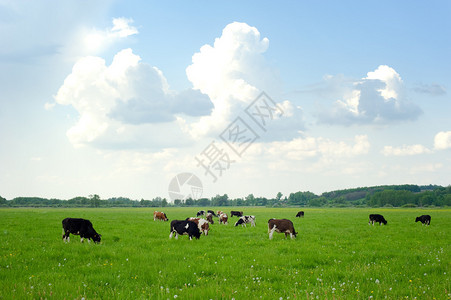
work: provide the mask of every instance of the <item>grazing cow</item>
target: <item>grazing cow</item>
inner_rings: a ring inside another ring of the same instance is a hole
[[[163,212],[154,211],[154,221],[157,220],[168,221],[168,219],[165,213]]]
[[[218,217],[217,216],[214,212],[215,211],[209,210],[208,209],[207,213],[211,213],[214,217]]]
[[[416,218],[415,222],[421,221],[422,225],[430,225],[431,220],[431,216],[429,215],[421,215],[421,216]]]
[[[64,233],[62,237],[63,241],[67,242],[71,241],[69,235],[72,234],[76,235],[80,235],[81,239],[81,243],[84,240],[82,239],[87,238],[89,243],[91,239],[96,243],[100,243],[101,239],[101,235],[96,232],[93,227],[92,223],[88,220],[80,218],[66,218],[62,221],[63,231]]]
[[[210,213],[208,213],[206,217],[206,219],[210,224],[214,224],[213,217],[214,216]]]
[[[387,222],[383,216],[379,214],[370,214],[369,217],[369,225],[371,225],[371,223],[374,227],[374,223],[379,223],[381,226],[383,222],[385,226],[387,223]]]
[[[169,238],[173,238],[172,237],[175,232],[175,238],[178,239],[178,235],[188,235],[190,240],[192,240],[193,235],[196,239],[199,239],[201,234],[197,224],[195,222],[187,220],[173,220],[172,222],[171,220],[171,225]]]
[[[304,211],[299,211],[296,215],[296,217],[304,217]]]
[[[235,224],[235,226],[241,225],[245,227],[246,227],[246,224],[249,223],[252,225],[250,226],[255,226],[255,216],[249,215],[251,216],[243,216],[239,218],[239,219]]]
[[[239,217],[243,216],[243,212],[241,211],[231,211],[231,217],[235,216]]]
[[[205,215],[205,211],[203,210],[199,210],[201,211],[198,211],[196,216],[198,217],[201,216]]]
[[[190,221],[191,221],[195,222],[198,226],[199,229],[201,233],[204,233],[204,235],[208,235],[209,229],[209,224],[207,220],[200,218],[196,218],[192,217],[185,220]]]
[[[221,213],[219,216],[219,223],[222,224],[227,225],[228,223],[228,217],[225,213]]]
[[[271,240],[273,236],[274,231],[280,233],[285,233],[285,237],[286,239],[289,233],[291,238],[296,237],[297,233],[294,228],[293,224],[290,220],[286,219],[269,219],[268,222],[268,227],[269,239]]]

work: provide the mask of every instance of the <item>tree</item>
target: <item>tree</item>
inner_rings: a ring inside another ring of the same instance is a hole
[[[7,204],[7,200],[4,198],[0,196],[0,205],[6,205]]]
[[[246,205],[251,206],[255,206],[256,202],[255,198],[253,194],[249,194],[249,195],[245,197]]]
[[[162,203],[161,201],[161,206],[164,207],[166,207],[168,204],[168,200],[167,202],[166,198],[163,198]]]
[[[228,196],[229,195],[225,194],[221,196],[220,195],[216,195],[216,196],[212,198],[211,203],[212,201],[212,205],[217,206],[228,206]]]
[[[95,207],[99,207],[100,205],[100,196],[96,194],[92,195],[89,196],[91,202],[91,206]]]

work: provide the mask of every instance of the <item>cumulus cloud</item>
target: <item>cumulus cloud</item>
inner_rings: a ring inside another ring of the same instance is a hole
[[[451,131],[443,131],[436,134],[434,140],[434,148],[438,150],[442,150],[449,149],[451,148]]]
[[[273,70],[265,60],[263,54],[269,46],[269,40],[261,37],[260,33],[256,28],[244,23],[234,22],[224,28],[221,36],[215,40],[213,45],[205,45],[201,47],[199,52],[195,53],[192,58],[192,64],[186,68],[187,77],[192,83],[194,88],[208,95],[214,104],[214,109],[210,115],[202,117],[197,121],[188,123],[183,120],[186,131],[196,138],[209,135],[216,134],[225,129],[230,122],[236,117],[266,88],[271,87],[277,80]],[[293,106],[293,111],[299,118],[298,108]],[[302,124],[300,117],[296,123]],[[289,106],[286,102],[284,105]]]
[[[367,76],[358,81],[353,82],[346,92],[341,96],[342,99],[336,101],[332,109],[323,111],[319,114],[319,120],[324,123],[349,125],[352,124],[382,124],[395,121],[410,120],[415,120],[422,112],[420,108],[413,104],[406,101],[404,94],[404,89],[402,80],[399,74],[392,68],[385,65],[381,65],[374,71],[367,73]]]
[[[245,110],[267,86],[271,87],[277,79],[273,70],[265,60],[263,53],[267,50],[269,43],[268,38],[261,38],[259,30],[244,23],[235,22],[226,26],[220,37],[215,40],[214,45],[204,45],[192,58],[192,64],[186,68],[186,74],[194,88],[178,92],[171,90],[168,83],[161,70],[142,62],[140,57],[130,49],[123,50],[115,55],[112,63],[108,66],[103,58],[96,56],[87,56],[78,60],[73,67],[72,73],[66,78],[55,97],[56,102],[63,105],[72,105],[79,113],[78,122],[66,132],[73,145],[93,144],[101,142],[107,144],[118,139],[125,142],[137,137],[138,127],[142,131],[145,124],[148,132],[158,132],[152,125],[167,123],[166,127],[171,126],[191,140],[206,137],[218,136],[236,118],[245,114]],[[265,141],[282,140],[289,140],[304,128],[302,109],[286,100],[273,102],[279,109],[272,121],[273,127],[269,134],[264,135]],[[131,19],[114,19],[112,29],[100,32],[105,37],[120,38],[138,33],[136,29],[130,25]],[[46,104],[46,109],[51,109],[52,104]]]
[[[382,154],[386,156],[406,156],[423,154],[432,153],[432,151],[424,146],[419,144],[415,144],[417,145],[405,145],[401,147],[386,146],[385,145],[383,151],[382,149]]]
[[[127,125],[151,124],[171,121],[175,121],[175,114],[197,115],[211,112],[211,103],[207,96],[203,95],[197,91],[188,90],[181,93],[176,93],[170,90],[167,82],[161,71],[142,62],[140,57],[133,53],[131,49],[125,49],[116,54],[110,66],[106,65],[103,58],[91,56],[85,57],[77,61],[72,70],[71,74],[67,77],[55,96],[56,102],[63,105],[72,105],[80,115],[77,124],[68,130],[67,134],[71,142],[76,145],[90,143],[105,137],[104,135],[123,135]],[[194,112],[191,106],[194,102],[198,108]]]

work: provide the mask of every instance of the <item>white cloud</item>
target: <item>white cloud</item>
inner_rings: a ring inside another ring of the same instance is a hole
[[[401,147],[385,146],[384,145],[384,149],[381,152],[386,156],[404,156],[415,155],[431,153],[433,152],[424,146],[419,144],[415,144],[417,145],[405,145]]]
[[[299,137],[287,142],[274,142],[270,143],[265,152],[281,158],[286,158],[290,160],[301,160],[314,157],[327,160],[343,157],[350,157],[367,154],[370,148],[370,144],[366,135],[358,135],[354,137],[354,144],[349,144],[342,141],[338,142],[328,139],[320,137],[317,138],[313,137]]]
[[[134,22],[132,19],[122,18],[113,18],[112,22],[114,27],[101,30],[94,28],[83,34],[83,42],[85,47],[85,51],[90,54],[94,54],[102,50],[120,39],[122,39],[132,35],[138,34],[138,30],[133,26],[129,25]]]
[[[111,30],[107,31],[109,36],[123,38],[132,35],[138,34],[138,30],[133,26],[130,25],[130,23],[134,23],[132,19],[122,18],[113,18],[113,27]]]
[[[210,112],[211,104],[208,98],[198,92],[189,90],[181,93],[176,93],[169,90],[169,86],[161,71],[142,62],[140,57],[133,53],[131,49],[125,49],[116,54],[110,66],[105,65],[105,60],[99,57],[90,56],[82,58],[75,63],[71,74],[67,77],[55,96],[56,102],[63,105],[72,105],[78,112],[80,116],[77,123],[67,131],[68,139],[76,146],[99,142],[103,144],[132,143],[142,140],[137,131],[147,132],[147,139],[154,139],[156,133],[163,143],[168,137],[158,130],[141,125],[175,121],[175,114],[197,115]],[[180,131],[175,123],[160,126],[160,131],[163,126],[166,132],[172,126],[172,131]],[[193,111],[192,107],[193,103],[197,106],[197,110]]]
[[[348,125],[357,123],[358,124],[382,124],[395,121],[410,120],[416,119],[422,112],[420,108],[413,104],[406,101],[404,94],[404,89],[402,80],[399,74],[392,68],[385,65],[381,65],[374,71],[368,72],[366,77],[354,82],[348,88],[341,96],[342,100],[337,100],[334,105],[333,109],[326,110],[319,113],[319,118],[321,122],[335,124],[341,124]],[[349,84],[345,81],[344,84]]]
[[[263,91],[275,84],[277,80],[273,70],[265,60],[263,56],[269,45],[269,39],[260,37],[260,33],[256,28],[244,23],[233,22],[223,29],[222,36],[216,39],[213,46],[207,44],[201,47],[199,52],[193,55],[191,65],[187,67],[186,72],[188,79],[192,82],[194,89],[198,89],[209,96],[215,106],[211,115],[202,117],[197,121],[190,123],[185,121],[185,128],[192,136],[197,138],[218,133],[226,128],[233,119]],[[299,118],[297,124],[303,123]],[[285,102],[284,106],[291,106]]]
[[[438,150],[442,150],[449,149],[451,148],[451,131],[443,131],[436,134],[434,140],[434,148]]]

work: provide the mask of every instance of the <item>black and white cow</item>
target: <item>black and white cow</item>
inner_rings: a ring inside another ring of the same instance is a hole
[[[415,223],[416,222],[420,221],[422,224],[423,225],[430,225],[431,220],[431,216],[429,215],[421,215],[420,217],[416,217]]]
[[[205,211],[203,210],[199,210],[201,211],[198,211],[196,216],[198,217],[201,216],[205,215]]]
[[[218,217],[215,213],[214,211],[210,210],[208,210],[207,213],[211,213],[214,217]]]
[[[246,227],[246,224],[251,224],[251,226],[255,226],[255,216],[251,215],[249,216],[244,216],[240,217],[236,223],[235,222],[235,226],[241,225],[245,227]]]
[[[231,217],[235,216],[239,217],[243,216],[243,212],[241,211],[231,211]]]
[[[62,237],[63,241],[67,242],[71,241],[69,235],[72,234],[76,235],[80,235],[82,243],[85,238],[90,242],[91,238],[95,243],[100,243],[101,239],[101,235],[96,232],[93,227],[92,223],[88,220],[80,218],[66,218],[62,221],[63,231],[63,235]]]
[[[370,214],[369,217],[369,225],[371,225],[371,223],[374,227],[374,223],[379,223],[379,225],[382,225],[382,222],[385,226],[387,223],[387,222],[383,216],[379,214]]]
[[[269,219],[268,222],[268,227],[269,239],[271,240],[274,232],[283,233],[285,234],[286,239],[289,233],[291,238],[296,237],[297,233],[294,228],[292,221],[291,221],[287,219]]]
[[[299,211],[296,215],[296,217],[304,217],[304,211]]]
[[[193,236],[194,237],[199,240],[201,233],[197,225],[195,222],[187,220],[174,220],[171,222],[171,226],[169,238],[173,238],[172,237],[175,232],[175,238],[178,239],[178,235],[188,235],[191,241]]]

